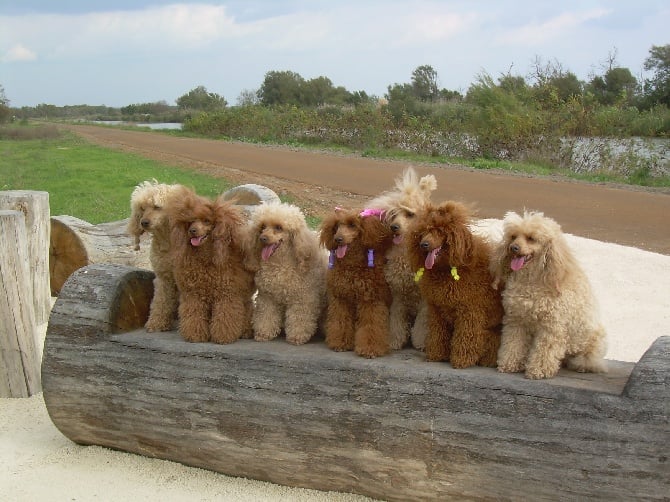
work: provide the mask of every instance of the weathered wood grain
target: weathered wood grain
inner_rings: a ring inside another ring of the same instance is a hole
[[[11,190],[9,191],[0,191],[0,209],[21,211],[24,215],[27,239],[27,248],[30,278],[32,285],[32,301],[34,306],[35,320],[38,325],[47,322],[51,308],[51,299],[49,265],[50,221],[49,193],[42,191]]]
[[[577,374],[563,369],[555,380],[529,381],[518,375],[500,374],[491,368],[452,369],[447,363],[427,363],[419,352],[410,349],[372,360],[328,350],[320,340],[294,347],[281,339],[270,342],[242,340],[230,345],[188,344],[175,333],[147,334],[142,328],[121,334],[120,323],[131,329],[134,321],[116,322],[114,317],[125,311],[114,304],[136,305],[136,301],[120,297],[150,288],[151,274],[123,267],[90,266],[77,272],[66,284],[54,308],[47,335],[43,368],[44,400],[54,423],[67,437],[79,443],[100,445],[222,472],[294,486],[353,492],[389,500],[492,500],[553,499],[664,500],[670,492],[668,469],[668,356],[670,337],[660,337],[637,364],[613,362],[608,375]]]
[[[40,373],[40,353],[38,349],[35,315],[33,299],[33,285],[29,269],[29,260],[27,236],[24,213],[20,211],[0,210],[0,277],[0,397],[29,397],[41,390]]]

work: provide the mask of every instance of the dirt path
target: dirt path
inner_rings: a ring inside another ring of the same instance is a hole
[[[393,187],[393,179],[406,167],[406,163],[292,149],[204,139],[176,138],[164,134],[123,130],[94,126],[66,126],[86,139],[103,146],[130,152],[185,168],[191,168],[228,179],[235,183],[257,183],[267,186],[279,194],[290,194],[308,214],[323,215],[335,206],[361,206],[372,197]],[[670,255],[670,192],[607,185],[586,184],[562,179],[530,177],[444,165],[414,165],[421,174],[434,173],[439,183],[433,200],[454,199],[474,204],[480,218],[502,218],[507,211],[540,210],[557,220],[566,232],[597,240],[635,247],[659,253]]]

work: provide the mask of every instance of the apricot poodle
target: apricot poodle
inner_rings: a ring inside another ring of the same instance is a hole
[[[428,332],[425,346],[426,358],[430,361],[449,361],[454,368],[464,368],[474,365],[495,366],[500,340],[500,334],[503,311],[500,295],[491,285],[492,277],[489,271],[490,246],[483,238],[472,233],[469,227],[470,215],[464,204],[448,201],[436,206],[430,205],[416,217],[409,230],[408,251],[409,259],[414,268],[421,293],[428,305]]]
[[[393,243],[386,255],[385,277],[392,293],[392,302],[390,308],[390,348],[396,350],[401,348],[411,339],[413,348],[424,349],[427,330],[427,303],[422,300],[417,283],[414,280],[414,273],[408,260],[405,245],[406,230],[417,213],[425,208],[430,201],[431,193],[438,187],[434,175],[427,175],[420,178],[413,168],[409,167],[395,181],[395,189],[384,193],[369,202],[370,207],[378,208],[384,211],[384,222],[389,225],[393,235]]]
[[[155,274],[153,283],[154,291],[148,319],[145,325],[146,330],[150,332],[171,330],[177,317],[178,294],[173,272],[173,268],[170,256],[170,229],[167,210],[171,194],[179,189],[179,185],[168,185],[153,180],[143,182],[137,185],[132,193],[130,202],[131,214],[128,225],[128,233],[135,238],[135,249],[140,250],[140,236],[146,232],[151,235],[150,254],[150,262]]]
[[[584,372],[606,372],[604,357],[606,350],[605,331],[598,317],[596,303],[589,281],[570,248],[558,223],[539,212],[525,212],[523,216],[510,211],[503,220],[503,238],[492,257],[491,265],[496,287],[504,285],[502,295],[505,312],[503,320],[502,341],[498,357],[498,370],[502,372],[525,372],[526,378],[537,379],[550,378],[556,375],[563,363],[573,370]]]
[[[389,306],[391,302],[391,293],[384,276],[385,255],[392,243],[391,230],[380,220],[381,212],[373,210],[337,210],[323,219],[320,229],[320,242],[330,252],[326,286],[328,302],[325,325],[326,344],[332,349],[338,351],[354,350],[360,356],[371,358],[389,353]]]
[[[257,294],[252,319],[255,339],[261,341],[275,339],[283,328],[288,342],[296,345],[303,344],[310,340],[316,332],[321,314],[325,306],[325,281],[327,265],[327,255],[320,247],[317,234],[309,228],[300,209],[296,206],[282,203],[272,203],[258,205],[252,214],[249,231],[249,250],[247,262],[254,271]]]
[[[253,273],[244,266],[244,229],[247,224],[240,209],[231,203],[220,198],[213,201],[197,195],[188,188],[182,187],[171,200],[169,211],[171,227],[171,254],[173,259],[175,280],[179,291],[179,331],[184,339],[191,342],[231,343],[242,337],[251,337],[252,296],[254,291]]]

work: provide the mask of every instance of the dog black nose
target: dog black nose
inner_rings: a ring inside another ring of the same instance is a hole
[[[398,232],[400,229],[400,225],[396,224],[392,224],[391,227],[390,227],[393,232]]]
[[[261,235],[259,239],[262,243],[267,243],[268,239],[269,238],[265,235]]]
[[[197,233],[197,230],[194,228],[189,228],[189,234],[194,235],[198,234]]]
[[[336,243],[341,244],[343,241],[344,240],[343,237],[339,236],[336,236],[338,237],[334,237],[336,238],[334,239]]]
[[[141,226],[144,228],[145,228],[149,227],[150,223],[149,220],[145,219],[142,219],[140,222]]]
[[[513,244],[510,246],[510,250],[514,253],[519,253],[520,249],[519,245],[515,244]]]
[[[421,249],[426,250],[427,250],[431,247],[430,246],[429,242],[425,241],[422,241],[420,244]]]

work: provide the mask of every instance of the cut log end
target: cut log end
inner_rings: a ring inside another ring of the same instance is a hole
[[[73,229],[63,218],[51,217],[51,231],[49,255],[50,278],[51,292],[52,296],[58,295],[64,283],[75,271],[89,263],[88,253],[82,241]],[[79,220],[79,224],[90,225],[86,222]]]

